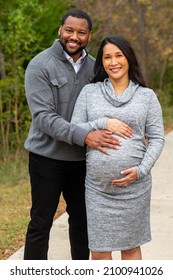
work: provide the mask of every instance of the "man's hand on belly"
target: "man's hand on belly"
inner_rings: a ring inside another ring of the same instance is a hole
[[[103,147],[107,147],[113,149],[118,149],[118,145],[119,147],[121,144],[120,140],[119,140],[113,136],[112,137],[112,132],[111,132],[107,130],[95,130],[97,131],[92,131],[88,133],[87,137],[85,139],[85,144],[86,144],[90,147],[98,150],[102,152],[103,153],[108,154],[110,153],[103,148]]]

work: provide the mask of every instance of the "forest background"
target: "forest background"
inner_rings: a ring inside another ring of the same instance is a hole
[[[23,147],[24,142],[27,136],[31,118],[25,96],[24,83],[24,74],[28,63],[37,53],[50,46],[57,37],[57,30],[60,25],[60,21],[63,14],[70,9],[75,8],[79,8],[84,10],[89,13],[93,21],[92,39],[88,47],[89,52],[95,57],[100,43],[105,36],[110,35],[121,35],[128,39],[134,48],[146,79],[149,86],[154,89],[157,94],[162,107],[165,127],[165,133],[173,128],[173,15],[173,0],[167,0],[90,0],[84,1],[66,0],[8,0],[4,1],[0,0],[0,221],[0,259],[5,259],[23,244],[25,236],[26,227],[29,219],[30,197],[29,179],[27,169],[27,153]],[[57,217],[66,209],[62,198],[59,208],[55,217]]]

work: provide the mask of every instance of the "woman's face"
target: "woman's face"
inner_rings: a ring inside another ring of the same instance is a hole
[[[109,43],[104,46],[103,51],[102,62],[103,66],[111,81],[124,81],[129,80],[128,72],[129,68],[129,65],[127,60],[125,56],[121,50],[115,45],[111,43]]]

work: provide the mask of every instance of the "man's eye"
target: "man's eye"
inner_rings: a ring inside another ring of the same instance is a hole
[[[71,33],[72,33],[72,30],[67,29],[66,32]]]
[[[84,36],[86,33],[81,31],[82,32],[77,33],[80,35]]]

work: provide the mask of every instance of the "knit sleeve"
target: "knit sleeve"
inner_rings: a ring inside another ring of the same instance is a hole
[[[145,129],[147,140],[148,138],[147,150],[141,163],[137,168],[138,174],[138,178],[140,178],[148,174],[161,154],[164,144],[164,128],[163,123],[162,112],[161,107],[157,98],[154,92],[151,96],[150,103],[148,111]]]
[[[88,114],[87,97],[88,99],[88,88],[89,87],[85,86],[80,93],[76,102],[71,120],[71,123],[77,124],[79,126],[87,130],[91,131],[99,129],[106,129],[106,127],[107,117],[100,118],[92,121],[89,121]]]

